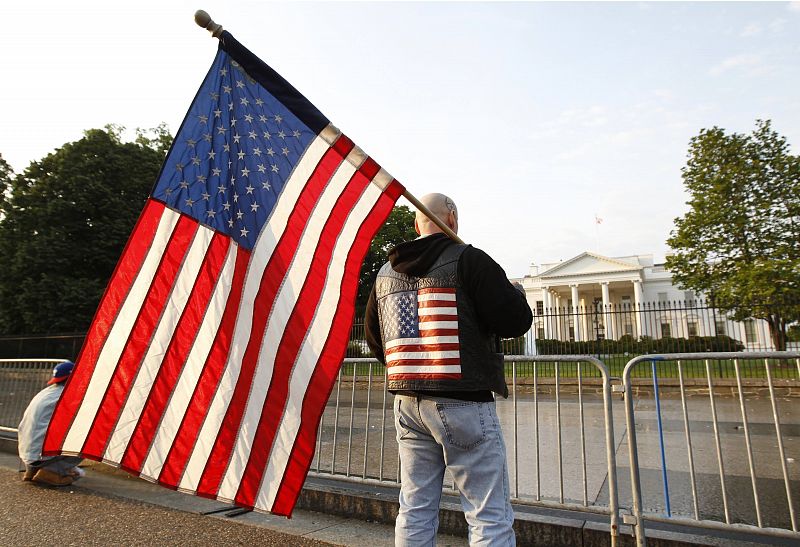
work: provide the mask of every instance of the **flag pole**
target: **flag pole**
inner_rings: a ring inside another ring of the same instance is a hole
[[[464,243],[442,220],[432,213],[432,212],[407,190],[404,191],[402,195],[418,209],[422,213],[437,225],[445,234],[458,243]],[[213,21],[208,13],[203,10],[197,10],[194,15],[194,19],[197,25],[208,30],[214,38],[219,38],[224,28],[219,24]]]

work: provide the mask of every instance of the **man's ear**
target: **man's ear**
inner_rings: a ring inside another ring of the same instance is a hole
[[[415,230],[418,235],[422,235],[421,234],[418,223],[417,219],[415,218],[414,226]]]

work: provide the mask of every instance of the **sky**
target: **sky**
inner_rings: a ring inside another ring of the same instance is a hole
[[[199,7],[294,85],[331,120],[417,197],[433,191],[448,194],[459,206],[461,238],[489,253],[513,278],[527,274],[531,265],[567,260],[587,250],[609,256],[653,254],[656,262],[663,262],[674,220],[688,210],[681,175],[691,137],[715,125],[729,132],[750,133],[757,119],[772,119],[774,129],[788,140],[794,154],[800,151],[800,2],[515,2],[511,3],[449,2],[363,2],[163,1],[140,0],[134,3],[37,1],[3,3],[0,63],[2,67],[0,153],[17,172],[88,130],[114,122],[130,129],[154,127],[163,122],[176,132],[216,52],[217,41],[192,21]]]

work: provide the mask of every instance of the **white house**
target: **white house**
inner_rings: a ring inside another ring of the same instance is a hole
[[[768,327],[763,320],[750,320],[737,323],[700,303],[693,292],[680,289],[672,284],[672,276],[663,264],[655,264],[651,254],[616,257],[608,257],[592,252],[584,252],[568,260],[540,265],[532,264],[528,276],[512,280],[522,284],[535,317],[532,334],[537,338],[583,341],[599,339],[618,339],[622,336],[681,337],[727,335],[740,340],[749,348],[771,349]]]

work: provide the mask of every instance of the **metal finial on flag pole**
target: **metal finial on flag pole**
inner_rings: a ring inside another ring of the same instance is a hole
[[[405,190],[402,195],[418,209],[422,213],[437,225],[445,234],[458,243],[464,243],[455,232],[452,231],[442,220],[432,213],[432,212],[407,190]],[[196,10],[194,18],[197,25],[208,30],[214,38],[219,38],[223,31],[223,27],[219,24],[214,22],[208,13],[203,10]]]
[[[202,10],[197,10],[194,15],[194,20],[199,26],[208,30],[214,38],[219,38],[223,30],[222,26],[214,22],[206,11]]]

